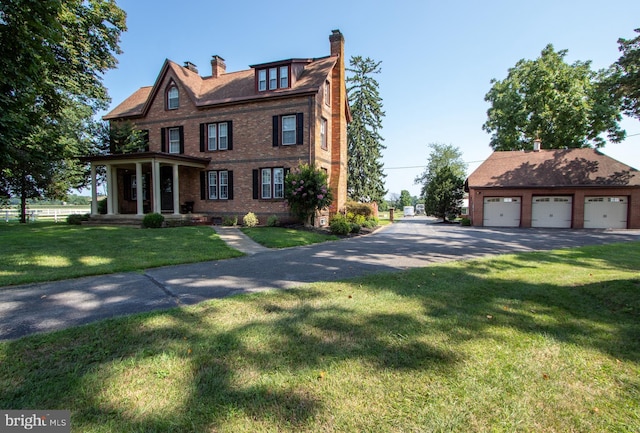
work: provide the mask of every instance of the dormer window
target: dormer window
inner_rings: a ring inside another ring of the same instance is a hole
[[[179,107],[179,94],[177,86],[173,85],[168,89],[167,94],[167,107],[169,110],[176,109]]]
[[[290,87],[290,69],[288,64],[284,66],[277,66],[257,70],[257,90],[261,92],[263,91],[270,90],[285,89]]]

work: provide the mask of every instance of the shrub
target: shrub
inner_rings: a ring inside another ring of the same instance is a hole
[[[158,213],[149,213],[144,216],[142,224],[144,228],[161,228],[164,222],[164,216]]]
[[[336,214],[331,220],[329,225],[331,232],[337,235],[347,235],[351,230],[351,224],[347,220],[345,216],[341,214]]]
[[[347,219],[349,222],[357,224],[361,226],[365,223],[366,219],[362,214],[355,214],[351,212],[347,212]]]
[[[285,196],[286,202],[289,206],[292,214],[299,218],[306,225],[310,225],[314,222],[312,220],[318,210],[328,207],[332,201],[332,193],[328,185],[328,177],[327,173],[310,164],[300,164],[297,168],[293,168],[286,176],[285,181]]]
[[[363,227],[372,229],[373,228],[377,227],[379,224],[378,218],[372,217],[371,218],[366,220],[362,225]]]
[[[107,198],[105,197],[97,202],[98,212],[100,214],[107,214]]]
[[[271,215],[267,220],[267,226],[272,227],[276,227],[280,225],[280,223],[279,218],[275,215]]]
[[[233,226],[237,225],[238,221],[238,217],[236,216],[231,217],[227,216],[226,215],[223,219],[223,226]]]
[[[373,215],[373,210],[370,204],[366,203],[361,203],[352,201],[346,202],[346,210],[347,214],[351,213],[351,214],[363,216],[365,220]]]
[[[350,233],[358,234],[361,230],[361,226],[359,224],[355,223],[351,222],[353,223],[350,223]]]
[[[83,215],[77,214],[70,214],[66,219],[67,223],[71,225],[81,225],[81,224],[83,220]]]
[[[468,218],[462,218],[461,221],[461,225],[464,226],[471,226],[471,220]]]
[[[255,214],[252,212],[248,212],[243,218],[243,224],[247,227],[253,227],[257,226],[259,221]]]

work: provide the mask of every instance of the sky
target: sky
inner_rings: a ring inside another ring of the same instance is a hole
[[[250,69],[249,65],[292,58],[323,57],[329,55],[329,36],[333,29],[339,29],[345,37],[346,61],[353,56],[368,57],[381,63],[381,72],[375,75],[383,105],[383,159],[386,187],[390,195],[406,190],[417,197],[421,186],[414,183],[414,178],[424,171],[430,152],[429,143],[449,144],[459,148],[471,174],[491,152],[489,134],[482,130],[489,104],[483,100],[494,79],[503,80],[519,59],[536,59],[547,44],[552,44],[556,50],[568,49],[565,62],[590,61],[594,70],[608,67],[620,57],[617,39],[636,37],[633,30],[640,27],[640,0],[622,0],[615,2],[587,0],[499,1],[363,0],[288,1],[270,2],[247,0],[116,0],[119,7],[127,13],[127,31],[122,34],[117,68],[105,73],[104,82],[112,99],[110,110],[140,87],[153,85],[166,58],[181,64],[186,61],[196,64],[203,76],[210,75],[211,55],[224,57],[228,72]],[[621,143],[607,143],[601,152],[640,170],[640,120],[626,118],[620,123],[629,136]]]

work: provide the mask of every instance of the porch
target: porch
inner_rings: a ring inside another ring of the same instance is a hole
[[[127,154],[105,155],[80,158],[85,162],[90,163],[91,175],[91,218],[104,223],[129,220],[133,222],[141,221],[145,214],[152,212],[164,214],[165,218],[182,219],[194,214],[194,199],[199,191],[189,191],[190,180],[199,179],[199,173],[208,166],[211,158],[201,158],[153,152],[140,152]],[[97,186],[98,170],[105,174],[107,190],[107,208],[106,215],[98,213]],[[181,189],[182,182],[186,186]]]

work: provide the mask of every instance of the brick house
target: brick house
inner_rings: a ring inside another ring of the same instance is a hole
[[[334,213],[345,207],[347,186],[347,123],[350,119],[345,80],[344,37],[337,29],[330,36],[330,56],[310,59],[291,59],[253,65],[247,70],[227,73],[224,58],[212,56],[210,76],[201,76],[196,66],[188,61],[182,67],[170,60],[165,61],[153,86],[141,88],[103,117],[114,128],[126,121],[142,132],[147,141],[145,149],[130,153],[111,152],[107,155],[82,158],[91,164],[92,180],[92,219],[141,218],[147,212],[163,213],[168,218],[189,218],[196,214],[210,221],[254,212],[263,224],[271,214],[286,222],[290,217],[284,198],[284,181],[287,171],[301,163],[310,163],[327,172],[334,200],[328,212]],[[108,187],[107,215],[97,215],[96,170],[100,165],[105,168]],[[326,224],[329,214],[323,211],[323,217],[315,219],[317,224]]]
[[[465,189],[469,194],[469,216],[473,226],[584,228],[619,228],[640,229],[640,172],[591,148],[556,150],[539,150],[539,143],[535,151],[496,151],[469,176],[465,184]]]

